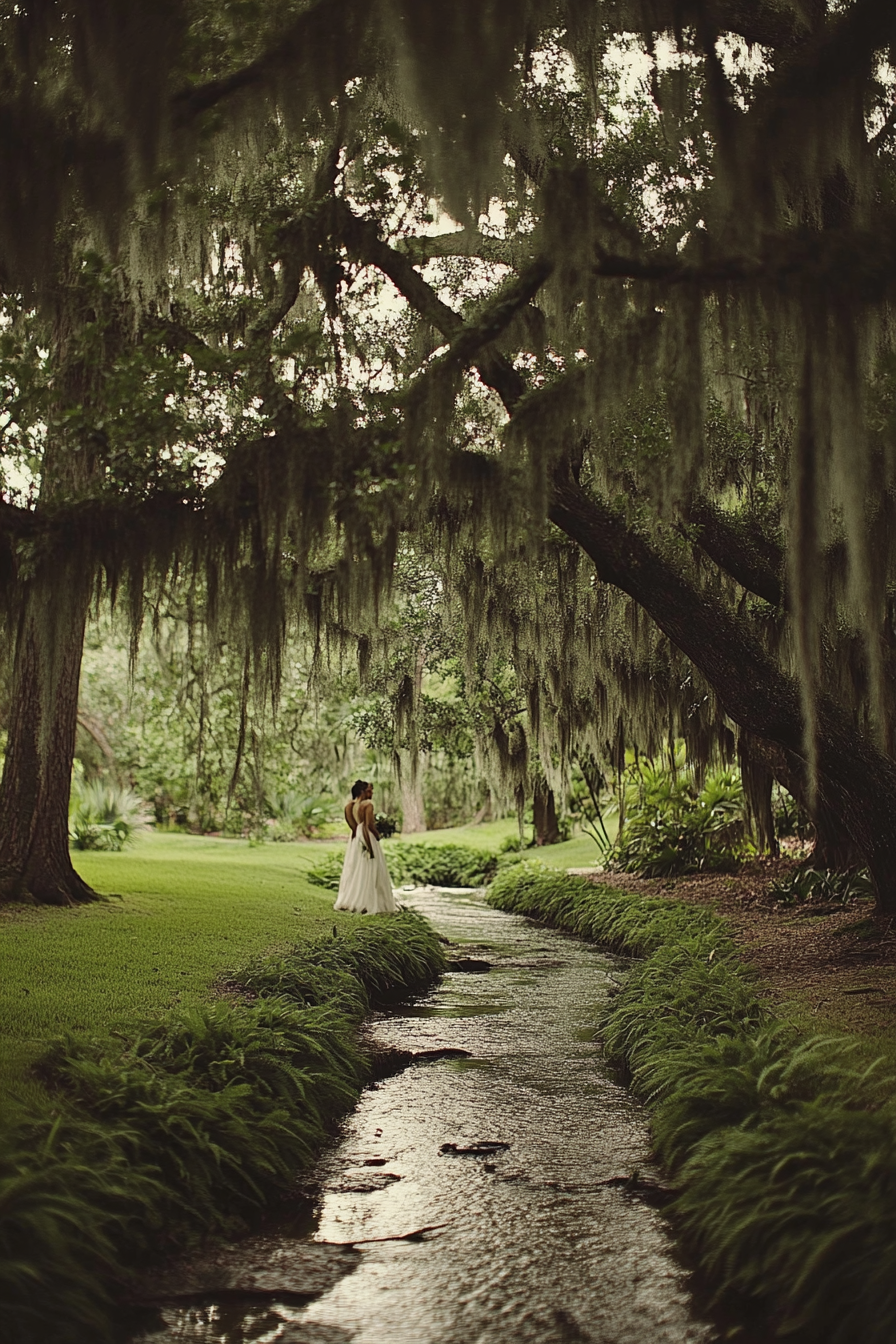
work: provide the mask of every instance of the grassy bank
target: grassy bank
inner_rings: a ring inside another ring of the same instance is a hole
[[[302,876],[320,851],[315,845],[269,845],[251,848],[247,843],[176,835],[149,835],[127,853],[81,853],[73,856],[79,872],[102,893],[116,892],[121,898],[69,909],[0,906],[0,1092],[21,1090],[24,1068],[53,1036],[64,1030],[94,1031],[205,1001],[217,976],[266,949],[324,932],[342,921],[333,915],[332,900]]]
[[[0,1097],[34,1093],[25,1070],[51,1037],[68,1030],[91,1032],[205,1001],[217,976],[261,952],[300,937],[312,937],[351,917],[334,915],[332,895],[305,880],[308,870],[330,854],[338,865],[344,845],[312,843],[249,845],[246,841],[151,833],[123,854],[81,852],[72,856],[79,871],[100,893],[117,893],[120,899],[71,909],[0,907]],[[403,846],[459,844],[491,852],[516,831],[515,823],[506,820],[391,839],[387,848],[400,851]],[[597,849],[589,839],[580,837],[540,852],[543,860],[561,868],[592,862]]]
[[[68,1031],[55,1042],[36,1065],[47,1090],[20,1108],[0,1133],[0,1291],[5,1344],[80,1344],[109,1337],[111,1301],[149,1259],[181,1249],[208,1232],[238,1233],[267,1204],[287,1192],[296,1173],[309,1165],[336,1117],[355,1101],[366,1071],[355,1042],[356,1027],[371,1004],[423,989],[441,972],[445,959],[433,930],[411,911],[394,916],[344,921],[321,938],[257,957],[228,976],[228,997],[162,1014],[113,1032]]]
[[[896,1114],[893,1080],[864,1043],[849,1038],[811,1037],[768,1011],[737,954],[727,925],[712,912],[689,905],[616,891],[531,864],[499,874],[488,899],[500,908],[535,917],[641,959],[609,1004],[602,1026],[608,1058],[626,1072],[650,1110],[654,1146],[674,1177],[678,1192],[672,1215],[699,1265],[719,1291],[761,1308],[776,1334],[815,1344],[889,1344],[896,1335]]]

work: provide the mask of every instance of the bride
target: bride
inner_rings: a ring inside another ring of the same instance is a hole
[[[372,798],[373,789],[370,783],[359,779],[352,787],[352,800],[345,806],[345,817],[351,833],[334,909],[371,914],[393,912],[398,910],[374,817]]]

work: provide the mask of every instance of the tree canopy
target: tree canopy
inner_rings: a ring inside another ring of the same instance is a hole
[[[699,758],[733,746],[808,801],[833,853],[851,848],[871,867],[882,902],[894,902],[893,486],[894,13],[871,0],[655,3],[368,0],[308,3],[118,5],[76,3],[11,6],[1,21],[8,192],[2,216],[4,463],[21,462],[30,490],[6,484],[0,508],[0,583],[16,649],[12,724],[0,812],[20,849],[0,839],[0,889],[41,891],[27,864],[43,783],[8,821],[23,775],[47,762],[58,686],[77,668],[85,607],[98,585],[127,593],[136,633],[155,579],[176,569],[201,583],[210,618],[239,631],[277,692],[277,652],[291,620],[370,659],[401,546],[425,553],[468,630],[467,663],[509,656],[526,691],[531,731],[546,762],[579,740],[607,753],[627,735],[683,735]],[[526,748],[494,740],[507,772],[525,768]],[[43,884],[71,896],[65,875]]]

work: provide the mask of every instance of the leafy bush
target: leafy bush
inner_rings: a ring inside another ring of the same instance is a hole
[[[344,864],[344,853],[331,853],[326,855],[307,870],[306,877],[309,882],[320,887],[337,892]]]
[[[440,844],[402,843],[389,847],[387,857],[390,874],[398,885],[412,884],[441,886],[476,887],[486,885],[497,871],[497,856],[474,847],[451,843]]]
[[[845,903],[853,899],[874,899],[874,890],[868,870],[855,870],[848,872],[839,872],[806,868],[799,868],[773,884],[770,888],[770,894],[782,904],[791,905],[804,902]]]
[[[0,1292],[3,1302],[4,1344],[82,1344],[83,1339],[109,1340],[111,1289],[125,1285],[134,1271],[159,1252],[172,1253],[208,1231],[235,1233],[266,1203],[280,1196],[298,1170],[308,1166],[335,1118],[355,1100],[367,1067],[356,1043],[356,1027],[370,1004],[423,989],[445,968],[444,954],[434,930],[414,912],[354,924],[334,936],[298,946],[274,960],[258,960],[232,979],[240,997],[168,1016],[117,1034],[93,1038],[70,1035],[54,1045],[41,1063],[42,1078],[54,1091],[53,1115],[34,1113],[0,1133]]]
[[[675,772],[642,761],[628,771],[626,820],[615,845],[609,852],[610,864],[622,870],[652,877],[710,870],[728,870],[738,865],[747,849],[743,791],[740,776],[732,771],[709,777],[699,790],[689,772],[680,769]]]
[[[485,886],[499,868],[497,856],[473,847],[449,843],[438,845],[402,842],[387,847],[386,857],[391,878],[395,885],[421,885],[469,887]],[[318,886],[337,891],[344,861],[343,855],[327,856],[308,870],[308,880]]]
[[[273,823],[269,830],[270,839],[277,841],[291,841],[301,838],[311,838],[333,818],[335,804],[333,799],[324,795],[305,796],[293,789],[271,796],[268,805],[268,810]]]
[[[141,799],[129,788],[98,780],[88,782],[77,778],[73,781],[69,820],[69,833],[73,847],[80,850],[95,850],[119,852],[141,831],[146,829],[149,823],[149,816]]]
[[[776,837],[794,837],[800,841],[806,841],[813,833],[811,822],[804,811],[786,789],[775,781],[772,787],[772,807]]]
[[[645,959],[636,965],[605,1009],[601,1025],[607,1057],[629,1075],[633,1089],[652,1110],[651,1127],[656,1150],[674,1172],[679,1191],[671,1209],[683,1234],[719,1289],[755,1299],[774,1315],[776,1332],[807,1344],[888,1344],[896,1335],[896,1119],[892,1080],[852,1039],[801,1038],[794,1028],[776,1020],[758,999],[724,922],[712,913],[672,901],[644,899],[527,863],[500,875],[489,890],[490,903],[553,923]]]

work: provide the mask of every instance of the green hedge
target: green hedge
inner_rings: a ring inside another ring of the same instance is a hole
[[[147,1259],[182,1249],[209,1232],[235,1234],[288,1188],[296,1173],[309,1166],[336,1118],[355,1102],[367,1072],[356,1039],[357,1026],[370,1005],[427,987],[446,964],[438,938],[422,918],[406,910],[393,918],[363,921],[269,961],[261,959],[233,977],[231,998],[104,1037],[69,1036],[55,1044],[39,1066],[53,1101],[49,1111],[24,1116],[0,1133],[0,1303],[6,1344],[63,1344],[111,1338],[111,1301]]]
[[[391,878],[395,885],[421,885],[468,887],[483,886],[491,880],[498,868],[498,857],[471,846],[451,843],[431,844],[400,842],[386,846],[386,857]],[[312,883],[334,891],[338,890],[344,859],[342,854],[328,856],[308,870],[307,877]]]
[[[775,1332],[813,1344],[890,1344],[896,1336],[896,1108],[893,1081],[856,1040],[825,1037],[806,1038],[759,1003],[751,977],[738,958],[726,923],[710,912],[677,902],[643,898],[528,864],[499,876],[488,894],[491,904],[549,922],[641,958],[609,1003],[602,1024],[607,1056],[629,1074],[634,1091],[649,1105],[655,1149],[673,1173],[679,1193],[671,1209],[684,1238],[719,1291],[754,1300],[770,1316]]]

